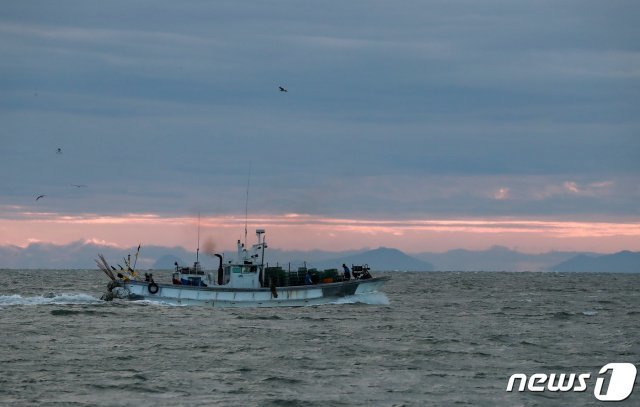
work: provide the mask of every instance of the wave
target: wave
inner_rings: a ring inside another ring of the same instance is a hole
[[[189,304],[181,304],[174,301],[166,300],[168,301],[157,299],[159,300],[149,299],[143,299],[139,300],[133,300],[129,301],[123,300],[129,302],[132,304],[144,306],[156,306],[177,307],[189,307]]]
[[[36,296],[28,296],[24,297],[18,294],[4,296],[0,296],[0,307],[34,305],[65,304],[98,304],[103,303],[103,301],[91,295],[84,293],[61,293],[57,294],[53,293]]]
[[[63,308],[65,309],[55,309],[50,311],[50,314],[54,316],[61,316],[80,315],[84,315],[101,316],[102,317],[110,315],[117,315],[116,313],[99,311],[95,309],[83,309],[79,310],[75,309]]]
[[[390,303],[389,299],[384,293],[380,292],[373,292],[371,293],[366,293],[342,297],[330,303],[333,304],[354,304],[358,303],[374,305],[389,305]]]
[[[387,296],[381,292],[373,292],[371,293],[366,293],[347,296],[339,298],[333,301],[328,302],[325,304],[358,304],[381,305],[389,305],[390,302]],[[186,307],[193,306],[193,304],[180,304],[170,300],[152,299],[146,299],[142,300],[136,300],[131,302],[139,305],[150,306],[182,307]],[[307,306],[317,306],[317,304],[310,305]]]

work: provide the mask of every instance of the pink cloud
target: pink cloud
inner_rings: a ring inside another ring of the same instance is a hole
[[[572,193],[577,194],[581,192],[576,183],[568,181],[564,183],[563,186],[565,190]]]
[[[640,225],[639,221],[603,222],[499,218],[425,219],[398,220],[392,219],[359,219],[333,218],[291,213],[280,215],[259,215],[248,219],[249,229],[266,228],[268,242],[275,248],[309,250],[313,249],[342,250],[384,246],[395,247],[409,252],[426,251],[441,251],[457,248],[483,249],[497,244],[529,251],[568,250],[585,250],[605,252],[626,249],[640,249]],[[50,213],[34,213],[11,219],[0,219],[0,244],[25,246],[34,241],[62,244],[80,240],[123,247],[135,247],[139,243],[193,248],[196,244],[197,218],[188,216],[162,216],[158,214],[127,214],[112,216],[91,214],[73,215],[58,215]],[[210,239],[219,249],[231,249],[236,239],[244,239],[244,216],[203,216],[200,221],[202,238]],[[249,232],[248,241],[253,241],[253,232]]]

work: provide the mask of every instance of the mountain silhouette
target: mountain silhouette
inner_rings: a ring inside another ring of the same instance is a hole
[[[174,270],[175,266],[176,261],[180,266],[184,266],[185,264],[183,260],[175,255],[168,254],[162,256],[155,261],[152,268],[155,270]]]
[[[399,250],[391,248],[380,247],[380,248],[316,263],[315,266],[319,268],[337,268],[340,270],[343,263],[350,267],[353,265],[359,265],[368,264],[372,271],[431,271],[434,269],[431,263],[417,259],[406,254]]]
[[[598,256],[584,255],[579,255],[550,268],[554,271],[567,272],[608,272],[631,273],[640,272],[640,252],[622,251],[612,254]]]

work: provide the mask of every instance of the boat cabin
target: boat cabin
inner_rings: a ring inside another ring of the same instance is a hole
[[[174,284],[178,285],[199,286],[209,287],[212,286],[227,286],[233,288],[258,288],[263,287],[261,283],[264,266],[264,250],[267,246],[264,237],[265,229],[258,229],[256,232],[258,243],[254,244],[249,251],[239,239],[237,242],[237,257],[235,261],[230,260],[228,264],[224,265],[222,255],[216,254],[220,261],[219,267],[216,275],[212,272],[206,273],[202,270],[199,261],[194,262],[194,267],[181,267],[175,262],[176,268],[172,279]]]
[[[217,272],[204,272],[197,260],[192,267],[181,267],[175,262],[176,268],[173,274],[173,284],[178,285],[205,287],[223,286],[231,288],[254,289],[268,287],[276,287],[297,286],[310,284],[329,283],[344,281],[344,276],[337,269],[319,270],[314,268],[300,267],[297,271],[285,270],[280,266],[270,267],[264,263],[264,253],[267,246],[264,236],[264,229],[256,229],[257,243],[248,248],[238,239],[236,258],[224,264],[222,254],[215,254],[219,259],[219,266]],[[371,278],[369,265],[352,265],[353,279],[367,279]]]
[[[244,244],[239,239],[237,242],[237,257],[235,263],[232,261],[223,267],[222,281],[222,285],[228,285],[234,288],[262,288],[262,274],[264,267],[264,251],[267,246],[264,236],[265,229],[256,229],[257,243],[253,245],[250,250],[247,250]]]

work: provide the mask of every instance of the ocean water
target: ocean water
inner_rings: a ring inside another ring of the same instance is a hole
[[[640,274],[489,273],[481,272],[385,273],[392,277],[379,294],[361,298],[349,298],[330,305],[283,309],[215,309],[164,305],[151,302],[99,301],[108,279],[98,271],[32,270],[0,270],[0,404],[15,406],[444,406],[456,405],[493,406],[605,405],[594,397],[594,384],[600,368],[610,362],[640,363]],[[591,373],[586,392],[505,392],[509,376],[515,373]],[[622,405],[640,405],[640,390],[636,389]]]

